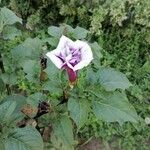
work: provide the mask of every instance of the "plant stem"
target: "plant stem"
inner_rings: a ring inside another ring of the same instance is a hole
[[[1,52],[0,55],[0,66],[2,73],[5,73],[5,71],[2,59]]]
[[[4,73],[5,73],[4,65],[2,60],[2,56],[0,52],[0,68],[3,74]],[[9,84],[6,84],[7,94],[10,95],[11,94],[11,90]]]

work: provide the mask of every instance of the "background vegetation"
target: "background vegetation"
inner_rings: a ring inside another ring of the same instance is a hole
[[[7,51],[22,41],[27,37],[36,35],[39,37],[45,37],[47,34],[47,27],[51,25],[59,25],[63,23],[70,25],[74,27],[78,25],[89,30],[89,38],[93,41],[97,41],[102,48],[103,59],[101,57],[101,65],[113,67],[126,74],[129,79],[134,86],[127,91],[130,102],[132,103],[142,120],[139,124],[134,125],[130,123],[126,123],[122,126],[120,126],[116,123],[97,122],[96,120],[91,120],[92,125],[85,124],[86,126],[80,133],[81,139],[89,140],[92,137],[100,138],[105,148],[134,150],[135,149],[140,150],[149,149],[150,145],[150,130],[149,125],[144,122],[145,118],[150,116],[150,44],[150,0],[76,0],[2,0],[1,6],[6,6],[12,10],[23,19],[24,28],[28,28],[32,33],[24,29],[25,31],[22,36],[10,42],[1,43],[1,48]]]

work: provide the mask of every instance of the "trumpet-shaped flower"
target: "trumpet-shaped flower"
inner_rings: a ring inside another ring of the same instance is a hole
[[[72,82],[76,81],[77,77],[77,74],[78,70],[79,70],[86,66],[92,61],[93,57],[93,55],[90,47],[86,42],[78,40],[74,41],[73,41],[65,36],[62,36],[60,39],[60,40],[56,49],[47,53],[46,56],[55,64],[57,68],[62,69],[66,69],[70,82]]]

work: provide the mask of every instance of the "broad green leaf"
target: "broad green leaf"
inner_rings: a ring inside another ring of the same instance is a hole
[[[62,30],[58,27],[54,26],[50,26],[48,29],[48,34],[54,37],[59,38],[60,38],[62,34]]]
[[[58,38],[52,37],[53,38],[48,38],[44,40],[44,42],[48,42],[51,46],[56,48],[58,44],[59,41]]]
[[[34,51],[32,52],[37,52],[35,51],[39,52],[40,52],[40,51],[42,47],[42,41],[37,37],[35,38],[30,38],[26,39],[24,43],[23,44],[25,47],[30,48]]]
[[[39,78],[40,70],[40,63],[39,63],[35,60],[27,60],[29,61],[25,61],[24,64],[22,64],[23,69],[25,73],[27,73],[26,77],[29,81],[33,81],[33,82],[37,79]]]
[[[61,138],[56,136],[53,134],[51,136],[51,140],[53,148],[50,150],[57,150],[55,149],[59,150],[74,150],[73,147],[70,149],[70,147],[69,147],[63,143],[62,139]]]
[[[35,117],[38,111],[38,109],[39,103],[45,100],[45,95],[43,95],[43,93],[38,92],[33,94],[32,94],[27,97],[26,99],[27,105],[25,107],[33,109],[32,110],[29,114],[28,112],[28,117],[32,118]]]
[[[97,73],[93,71],[93,69],[92,68],[88,68],[87,70],[86,77],[86,81],[87,79],[89,83],[90,81],[90,84],[94,84],[98,82],[99,77]]]
[[[2,32],[3,27],[6,25],[11,25],[17,22],[21,23],[22,25],[22,19],[16,16],[16,14],[7,8],[5,7],[4,7],[0,9],[0,32]]]
[[[32,60],[39,60],[41,54],[42,42],[39,38],[33,38],[35,39],[29,38],[24,41],[24,42],[13,49],[12,50],[11,52],[14,59],[14,61],[19,61],[19,63],[23,63],[27,60],[29,59]]]
[[[63,142],[62,144],[66,146],[68,149],[65,150],[73,150],[74,141],[72,127],[73,129],[71,121],[67,116],[62,116],[61,118],[56,121],[53,125],[53,132],[54,136],[58,138]]]
[[[74,32],[73,37],[76,39],[82,39],[86,38],[88,31],[85,29],[78,26],[74,29]]]
[[[57,79],[58,81],[58,76],[61,71],[61,70],[58,69],[52,62],[48,57],[47,60],[47,69],[46,67],[45,71],[48,75],[48,78],[51,79]]]
[[[14,73],[9,74],[7,73],[3,73],[1,76],[2,79],[5,84],[8,84],[13,85],[17,83],[17,75]]]
[[[32,49],[28,47],[24,46],[24,44],[21,44],[19,45],[13,49],[12,49],[11,53],[12,52],[13,59],[16,61],[20,60],[18,61],[22,62],[23,61],[24,63],[25,60],[23,59],[27,59],[31,57],[32,57]]]
[[[63,34],[67,36],[68,37],[74,37],[74,30],[71,26],[66,24],[62,24],[62,26],[60,26],[60,27],[63,32]]]
[[[29,104],[34,107],[38,107],[39,102],[40,102],[41,100],[42,102],[44,97],[42,93],[35,93],[29,96],[28,97],[26,100],[28,104]]]
[[[11,119],[13,122],[17,122],[21,120],[22,118],[23,120],[24,115],[21,111],[21,110],[26,103],[26,98],[24,96],[20,95],[10,95],[6,97],[0,102],[0,105],[4,104],[6,102],[12,103],[15,102],[16,104],[16,105],[15,109],[11,115]]]
[[[0,150],[5,150],[4,144],[0,138]]]
[[[37,62],[33,60],[29,60],[25,62],[23,66],[23,69],[25,73],[29,73],[33,74],[34,72],[34,68],[36,67],[37,63]]]
[[[74,32],[74,30],[71,26],[66,24],[62,24],[62,26],[60,26],[61,30],[65,32],[65,34],[69,33],[67,32],[72,33]]]
[[[53,93],[50,94],[58,95],[62,94],[62,85],[65,86],[69,85],[68,84],[68,80],[65,70],[61,71],[63,70],[57,68],[51,61],[48,57],[47,64],[47,68],[45,69],[45,73],[46,72],[49,79],[48,82],[46,82],[43,86],[44,90],[47,90]]]
[[[8,107],[3,120],[4,122],[10,119],[12,119],[11,116],[13,113],[16,107],[16,102],[12,102],[9,107]]]
[[[43,101],[44,96],[43,95],[42,93],[35,93],[33,94],[28,96],[26,100],[26,101],[28,105],[24,106],[33,110],[29,113],[28,114],[27,116],[31,118],[34,118],[36,115],[38,111],[38,106],[41,101]]]
[[[54,94],[58,95],[62,94],[62,89],[59,81],[57,80],[50,80],[46,82],[46,84],[45,82],[43,86],[43,90],[47,90],[48,91],[52,94]]]
[[[0,105],[0,121],[1,123],[5,122],[9,122],[12,116],[11,116],[14,111],[16,107],[16,102],[12,102],[8,101]]]
[[[126,98],[125,94],[117,92],[113,92],[115,93],[102,93],[104,94],[97,93],[96,96],[99,99],[97,100],[93,100],[93,111],[95,114],[97,118],[102,119],[105,121],[110,122],[116,122],[116,121],[120,123],[121,125],[124,122],[129,121],[137,123],[138,117],[134,108],[128,101],[127,96]]]
[[[103,56],[101,52],[102,50],[102,48],[97,44],[99,43],[95,42],[91,44],[90,45],[95,59],[96,58],[100,58],[99,59],[103,57],[101,56]]]
[[[74,29],[70,26],[68,25],[63,25],[60,27],[52,26],[51,25],[48,29],[49,36],[50,35],[54,37],[59,38],[63,35],[62,34],[71,36],[76,39],[82,39],[86,38],[88,31],[85,29],[78,26]]]
[[[21,35],[21,31],[16,28],[17,27],[11,26],[5,26],[2,33],[4,39],[8,39],[12,40],[13,39],[17,36],[20,36]]]
[[[115,69],[109,68],[103,68],[98,71],[99,79],[100,84],[108,91],[113,91],[117,89],[121,89],[124,90],[128,88],[132,85],[124,74],[120,72],[113,70]]]
[[[78,128],[80,128],[86,123],[88,116],[88,115],[90,108],[88,101],[84,99],[78,99],[70,98],[68,101],[68,109],[70,112],[71,117],[75,122],[77,124]]]
[[[9,9],[5,7],[3,7],[2,9],[1,7],[0,16],[2,20],[0,21],[3,21],[4,25],[11,25],[17,22],[21,23],[22,25],[22,19],[17,16],[16,15],[16,14]]]
[[[15,95],[11,95],[6,97],[1,101],[3,102],[0,102],[0,104],[1,104],[7,101],[8,102],[12,103],[15,102],[16,104],[16,106],[14,112],[12,114],[13,117],[16,121],[22,119],[23,115],[24,116],[21,111],[22,107],[27,103],[26,101],[26,97],[25,97],[21,95],[13,94]]]
[[[43,142],[40,134],[35,128],[31,127],[27,127],[23,128],[16,128],[12,131],[8,137],[4,142],[5,148],[4,150],[43,150]]]

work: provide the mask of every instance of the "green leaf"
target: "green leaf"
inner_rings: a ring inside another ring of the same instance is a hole
[[[29,81],[33,81],[34,82],[36,78],[38,79],[39,78],[40,70],[40,64],[38,64],[38,62],[34,60],[27,60],[29,61],[25,61],[24,64],[22,64],[23,69],[25,73],[27,73],[26,77]]]
[[[5,122],[9,122],[12,118],[11,117],[13,116],[11,116],[14,111],[16,107],[16,102],[12,102],[8,101],[0,105],[0,115],[1,113],[0,118],[0,122],[5,123]]]
[[[86,38],[88,31],[85,29],[78,26],[74,29],[73,37],[76,39],[82,39]]]
[[[50,80],[46,82],[46,84],[45,82],[43,86],[43,90],[47,90],[48,91],[52,94],[54,94],[58,95],[62,94],[62,89],[59,81],[57,80]]]
[[[59,41],[58,38],[52,37],[53,38],[48,38],[44,40],[44,42],[48,42],[52,47],[57,47]]]
[[[51,136],[51,142],[54,149],[50,149],[52,150],[74,150],[73,147],[70,149],[70,147],[69,147],[63,143],[62,139],[60,137],[56,137],[53,133]]]
[[[4,142],[5,150],[43,150],[43,142],[40,134],[35,128],[31,127],[26,127],[24,128],[16,128],[12,131],[8,137]]]
[[[66,24],[62,24],[62,26],[60,26],[60,27],[63,32],[63,34],[67,36],[68,37],[74,37],[74,30],[71,26]]]
[[[12,40],[13,39],[17,36],[20,36],[21,35],[21,31],[16,28],[17,27],[11,26],[5,26],[2,33],[4,39],[8,39]]]
[[[61,118],[56,121],[53,125],[53,133],[55,137],[60,138],[63,143],[62,144],[66,146],[68,149],[68,150],[72,150],[73,149],[74,141],[72,127],[73,129],[71,121],[67,116],[62,116]]]
[[[89,83],[92,84],[92,85],[97,83],[99,78],[98,74],[95,72],[93,70],[90,66],[87,70],[86,77],[86,81],[87,79]]]
[[[57,79],[58,81],[58,77],[61,71],[61,70],[56,67],[48,57],[47,59],[47,69],[46,67],[45,71],[48,75],[48,78],[51,79]]]
[[[60,27],[62,31],[67,31],[65,32],[69,33],[67,32],[72,33],[74,32],[74,30],[71,26],[66,24],[62,24],[62,26],[60,26]]]
[[[0,32],[1,32],[4,26],[7,25],[11,25],[17,22],[21,23],[22,25],[22,19],[16,16],[16,14],[7,8],[6,7],[2,7],[4,8],[1,8],[0,13]]]
[[[23,46],[25,46],[27,48],[31,48],[34,53],[38,52],[38,55],[41,50],[42,46],[42,41],[37,37],[35,38],[29,38],[24,41]]]
[[[26,74],[25,76],[26,78],[27,79],[31,82],[35,82],[39,81],[39,76],[41,68],[40,67],[40,63],[36,60],[29,60],[31,59],[27,60],[21,63],[20,65],[23,69]]]
[[[1,76],[2,79],[5,84],[8,84],[13,85],[17,83],[17,75],[14,73],[9,74],[7,73],[3,73]]]
[[[2,140],[0,138],[0,150],[5,150],[4,144]]]
[[[97,68],[99,68],[101,65],[101,61],[100,60],[103,56],[101,52],[102,50],[102,48],[97,44],[99,43],[95,42],[90,44],[93,54],[93,58],[94,57],[93,61],[92,61]]]
[[[62,94],[61,79],[60,74],[63,72],[55,66],[48,57],[47,62],[47,69],[46,67],[45,71],[47,74],[49,79],[45,84],[44,82],[43,89],[43,90],[47,90],[51,92],[51,94],[58,95],[58,96]]]
[[[28,47],[26,47],[23,43],[19,45],[13,49],[12,50],[11,52],[14,60],[16,61],[20,60],[18,61],[23,62],[26,61],[23,59],[31,58],[32,56],[32,49]]]
[[[129,121],[137,123],[138,117],[134,108],[128,101],[127,96],[126,98],[125,94],[117,92],[113,92],[115,93],[102,93],[104,94],[97,93],[95,94],[98,99],[99,100],[93,100],[93,110],[95,114],[98,119],[103,119],[104,121],[111,122],[116,122],[116,121],[120,123],[121,125],[124,122]]]
[[[26,100],[28,104],[29,104],[34,107],[38,107],[39,102],[40,102],[41,100],[42,102],[44,97],[42,93],[35,93],[29,96],[28,97]]]
[[[10,117],[14,111],[16,107],[16,102],[12,102],[7,109],[7,112],[5,113],[4,120],[2,121],[6,121],[10,119]]]
[[[71,117],[75,122],[77,124],[78,128],[80,128],[86,123],[88,116],[88,115],[90,108],[88,101],[84,99],[78,99],[70,98],[68,101],[68,109],[70,112]]]
[[[88,31],[85,29],[78,26],[74,29],[70,26],[68,25],[63,25],[59,27],[54,26],[50,26],[48,29],[49,36],[50,35],[54,37],[59,39],[62,35],[63,34],[69,36],[71,36],[76,39],[82,39],[86,38]]]
[[[48,29],[48,34],[54,37],[59,38],[60,38],[62,34],[62,30],[58,27],[54,26],[50,26]]]
[[[117,89],[121,89],[124,90],[128,88],[132,85],[124,74],[120,72],[113,70],[115,69],[109,68],[102,68],[102,69],[98,71],[99,79],[100,84],[108,91],[113,91]]]
[[[27,103],[26,101],[26,97],[25,97],[21,95],[13,94],[15,95],[10,95],[4,98],[0,103],[1,104],[7,101],[7,102],[11,103],[15,102],[16,104],[15,110],[14,111],[11,116],[13,117],[11,118],[13,118],[17,121],[23,118],[23,116],[24,116],[20,110],[21,110],[23,106]]]
[[[99,59],[103,57],[101,56],[103,56],[101,52],[102,50],[102,48],[97,44],[99,43],[95,42],[91,44],[90,45],[95,59],[96,58],[100,58]]]
[[[33,60],[29,60],[25,62],[23,66],[23,69],[25,73],[29,73],[33,74],[34,72],[34,67],[36,67],[37,63],[37,62]]]
[[[0,148],[1,150],[5,150],[5,146],[3,141],[2,140],[0,136]]]
[[[19,63],[23,64],[26,60],[30,59],[31,60],[39,60],[40,54],[41,54],[42,42],[39,38],[33,38],[35,39],[29,38],[24,41],[24,42],[13,49],[12,50],[11,52],[13,57],[14,61],[18,62],[19,60]]]

